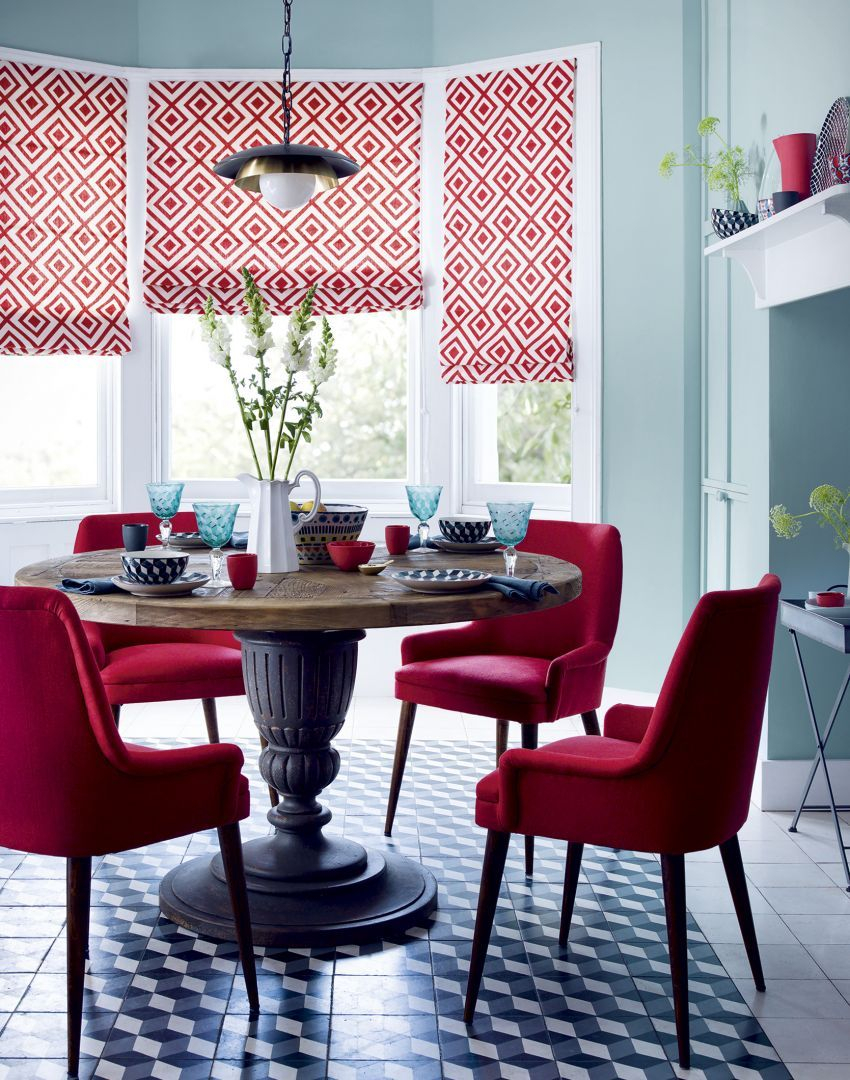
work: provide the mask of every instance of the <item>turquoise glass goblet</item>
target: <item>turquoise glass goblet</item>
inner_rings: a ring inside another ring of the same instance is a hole
[[[163,548],[168,548],[172,530],[171,518],[179,511],[184,485],[181,481],[175,483],[148,483],[146,487],[152,512],[160,518],[159,535],[160,541]]]
[[[514,576],[517,559],[516,545],[525,539],[534,502],[523,502],[503,503],[487,502],[487,508],[492,521],[493,532],[497,540],[505,546],[504,557],[507,576]]]
[[[221,573],[224,557],[222,549],[232,537],[236,517],[240,504],[228,502],[198,502],[192,504],[201,538],[211,547],[210,555],[212,578],[211,584],[215,586],[225,584]]]
[[[405,488],[411,512],[418,522],[418,533],[420,549],[426,548],[429,537],[429,527],[428,522],[436,513],[442,490],[442,485],[410,485]]]

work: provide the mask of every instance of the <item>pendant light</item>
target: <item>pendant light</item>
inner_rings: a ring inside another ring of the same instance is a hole
[[[283,0],[284,13],[282,102],[284,126],[283,143],[250,148],[236,153],[213,167],[218,175],[232,180],[239,189],[261,193],[270,204],[282,210],[294,210],[304,205],[317,194],[331,190],[342,180],[358,172],[360,166],[342,153],[315,146],[290,143],[290,128],[292,105],[291,70],[292,43],[291,24],[292,0]]]

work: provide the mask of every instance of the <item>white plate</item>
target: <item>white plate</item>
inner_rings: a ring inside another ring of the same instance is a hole
[[[826,607],[818,606],[816,602],[805,601],[805,609],[832,619],[845,622],[850,621],[850,605],[846,605],[839,607]]]
[[[503,547],[501,543],[493,538],[486,538],[482,541],[471,543],[453,541],[439,537],[433,537],[433,543],[439,550],[455,554],[482,554],[491,553]]]
[[[401,585],[413,591],[425,593],[448,592],[464,592],[480,588],[488,583],[493,575],[483,571],[457,568],[433,570],[406,570],[393,573],[391,577]]]
[[[209,550],[209,545],[197,534],[190,534],[172,533],[169,543],[170,547],[183,551],[200,550],[198,551]],[[157,534],[156,539],[161,541],[161,536]]]
[[[207,583],[210,579],[208,575],[201,573],[193,573],[186,575],[174,582],[167,584],[143,584],[132,581],[122,576],[116,576],[111,579],[114,584],[121,589],[137,597],[163,597],[187,595]]]

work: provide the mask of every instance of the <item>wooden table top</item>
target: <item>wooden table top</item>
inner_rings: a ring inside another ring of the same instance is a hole
[[[577,598],[581,591],[581,571],[574,564],[552,557],[521,552],[517,566],[517,577],[547,579],[558,591],[544,596],[539,602],[511,601],[492,588],[465,593],[424,595],[407,590],[389,576],[394,570],[462,567],[504,574],[503,555],[457,556],[429,550],[395,558],[392,566],[378,577],[339,570],[332,566],[306,567],[299,572],[282,575],[260,575],[253,591],[236,591],[230,587],[204,588],[184,597],[138,598],[124,592],[93,596],[68,593],[83,620],[115,624],[203,629],[315,630],[427,625],[526,613],[556,607]],[[106,578],[122,573],[119,550],[63,556],[21,568],[16,575],[16,585],[54,587],[64,578]],[[209,569],[207,554],[190,555],[188,571]]]

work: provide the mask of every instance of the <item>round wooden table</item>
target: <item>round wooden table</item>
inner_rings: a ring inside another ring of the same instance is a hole
[[[458,557],[427,550],[395,559],[393,566],[377,578],[320,566],[285,575],[262,575],[252,591],[203,588],[186,597],[142,599],[123,593],[88,596],[68,593],[83,620],[113,624],[233,630],[241,643],[246,694],[264,746],[260,758],[261,777],[280,794],[280,803],[267,814],[274,833],[245,843],[243,852],[255,939],[259,944],[312,946],[370,941],[413,925],[436,908],[436,882],[430,872],[415,861],[323,832],[333,814],[316,799],[337,778],[341,758],[331,742],[343,725],[354,687],[358,644],[368,628],[425,625],[520,614],[555,607],[580,595],[582,574],[576,566],[553,557],[520,554],[516,575],[546,579],[558,590],[535,603],[510,601],[494,590],[434,595],[411,593],[388,577],[393,569],[462,566],[503,573],[503,556]],[[180,925],[218,940],[236,940],[220,855],[187,861],[167,874],[160,887],[161,912]],[[107,551],[57,558],[22,568],[15,577],[18,585],[54,587],[64,578],[102,578],[121,573],[120,551]],[[206,555],[190,556],[190,571],[209,565]]]

